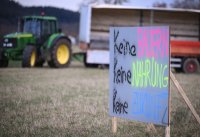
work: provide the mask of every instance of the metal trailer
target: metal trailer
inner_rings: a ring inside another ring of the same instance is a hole
[[[81,15],[80,18],[79,45],[81,49],[85,52],[85,56],[84,61],[86,67],[96,67],[100,64],[109,64],[109,26],[151,26],[166,25],[170,26],[171,60],[171,67],[178,71],[183,71],[187,73],[197,72],[199,68],[200,56],[200,10],[171,9],[161,8],[140,8],[127,6],[113,5],[83,5],[80,10]]]

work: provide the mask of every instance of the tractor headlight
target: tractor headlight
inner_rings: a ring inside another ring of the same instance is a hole
[[[14,38],[6,38],[3,40],[2,47],[5,48],[12,48],[16,46],[16,41],[18,41]]]

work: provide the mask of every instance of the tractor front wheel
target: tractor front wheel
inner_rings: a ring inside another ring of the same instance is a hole
[[[0,68],[4,68],[8,67],[9,60],[5,57],[3,49],[0,49]]]
[[[37,51],[35,46],[26,46],[26,47],[23,52],[22,65],[22,67],[34,67],[36,63],[37,52],[35,51]]]
[[[48,65],[51,67],[58,68],[68,67],[71,61],[71,56],[72,52],[71,49],[71,45],[69,41],[65,39],[61,39],[57,41],[56,44],[51,47],[50,52],[51,59],[52,60],[48,61]]]
[[[4,59],[0,60],[0,68],[4,68],[8,67],[8,63],[9,63],[8,59]]]

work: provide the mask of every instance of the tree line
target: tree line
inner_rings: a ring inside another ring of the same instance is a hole
[[[51,7],[24,7],[18,3],[14,1],[10,0],[1,0],[0,5],[0,35],[1,37],[6,34],[9,33],[13,32],[17,30],[18,19],[22,17],[22,16],[33,15],[41,15],[42,11],[43,12],[48,16],[53,16],[57,17],[58,21],[61,25],[66,24],[78,24],[79,22],[79,12],[75,12],[68,10]],[[78,30],[78,25],[74,26],[74,25],[71,26],[75,27],[77,27],[73,29],[76,31]],[[70,30],[74,31],[72,29]],[[75,32],[71,32],[73,33]]]

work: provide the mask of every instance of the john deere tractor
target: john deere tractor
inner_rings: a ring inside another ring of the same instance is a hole
[[[20,21],[20,23],[19,28],[20,32],[12,33],[5,36],[4,37],[1,43],[0,48],[0,67],[7,67],[8,65],[9,60],[22,60],[22,67],[42,67],[45,61],[47,61],[47,62],[50,67],[57,68],[66,67],[70,64],[72,51],[71,53],[71,42],[69,38],[62,33],[61,34],[61,30],[58,29],[57,19],[55,17],[45,16],[24,16]]]

